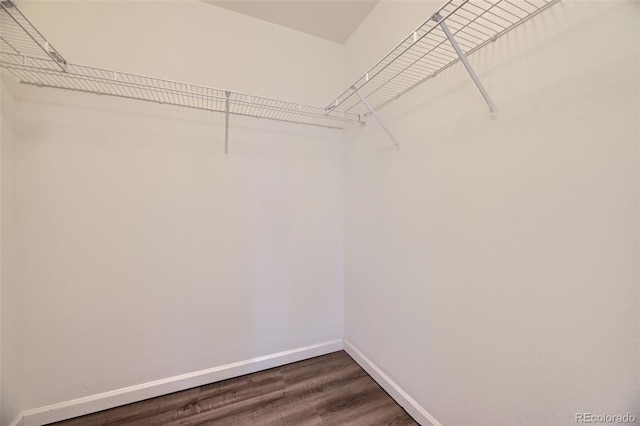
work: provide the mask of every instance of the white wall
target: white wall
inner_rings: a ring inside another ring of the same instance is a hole
[[[230,160],[223,160],[221,117],[176,108],[30,88],[18,89],[15,153],[2,121],[2,424],[19,411],[314,343],[342,337],[343,185],[346,277],[344,335],[443,424],[574,424],[574,412],[638,413],[638,125],[638,4],[630,2],[563,2],[471,57],[501,111],[500,119],[489,122],[483,102],[460,67],[455,67],[381,111],[403,143],[399,154],[374,122],[347,135],[346,159],[342,158],[342,135],[333,131],[233,117]],[[321,105],[362,72],[438,6],[440,2],[381,2],[343,49],[339,46],[197,2],[21,2],[22,9],[70,61],[204,84]],[[17,229],[19,281],[6,279],[6,229]],[[23,357],[8,358],[7,318],[12,311],[19,321],[11,327]],[[11,177],[17,179],[15,213],[6,215]],[[8,217],[18,223],[5,228]]]
[[[17,415],[18,395],[12,391],[17,385],[19,379],[18,375],[21,368],[20,337],[15,327],[18,319],[19,305],[17,275],[15,264],[16,243],[15,239],[16,231],[15,210],[16,206],[15,179],[16,175],[15,171],[16,161],[15,153],[16,137],[16,118],[15,113],[18,103],[14,96],[13,87],[6,83],[3,75],[0,79],[0,260],[0,335],[1,339],[0,352],[0,425],[12,420]]]
[[[18,87],[17,204],[20,272],[19,293],[2,303],[21,303],[21,321],[14,326],[24,343],[19,387],[4,391],[5,401],[19,400],[9,411],[26,410],[343,337],[342,132],[238,117],[231,117],[229,161],[223,158],[223,117],[203,112],[53,90]],[[297,101],[313,103],[320,94],[337,91],[342,81],[341,46],[199,3],[158,2],[23,3],[23,10],[69,60],[285,98],[296,89]],[[172,43],[189,41],[187,53]],[[127,41],[118,51],[107,46]],[[321,71],[325,78],[307,82]],[[3,374],[16,366],[3,364]],[[280,61],[276,53],[293,60]]]
[[[348,135],[345,158],[345,336],[443,425],[532,425],[575,424],[575,412],[622,414],[629,412],[640,418],[638,242],[639,36],[640,5],[636,2],[562,2],[472,56],[473,63],[500,110],[500,118],[490,122],[485,104],[461,66],[456,66],[380,111],[402,143],[399,154],[374,121]],[[370,46],[390,32],[397,41],[434,10],[419,2],[401,6],[383,1],[345,46],[345,75],[352,81],[393,45],[381,45],[377,53]]]

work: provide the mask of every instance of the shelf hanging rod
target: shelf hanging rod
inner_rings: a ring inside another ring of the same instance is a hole
[[[497,118],[498,114],[497,109],[495,105],[466,56],[458,44],[445,21],[438,11],[432,17],[433,20],[438,23],[466,69],[475,84],[486,102],[491,112],[490,118],[493,119]]]
[[[360,94],[355,86],[351,86],[351,88],[354,92],[360,99],[365,106],[384,130],[395,143],[395,147],[399,152],[399,141],[387,126],[381,118],[364,97]]]

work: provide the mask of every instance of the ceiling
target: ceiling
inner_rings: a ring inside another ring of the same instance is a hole
[[[287,1],[277,0],[203,0],[207,3],[309,34],[328,40],[343,44],[380,0],[291,0]]]

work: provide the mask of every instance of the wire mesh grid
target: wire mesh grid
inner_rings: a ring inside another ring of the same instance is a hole
[[[65,70],[54,69],[54,61],[0,52],[1,65],[11,71],[22,83],[45,87],[64,89],[152,102],[217,112],[226,112],[226,101],[229,100],[229,114],[253,117],[333,128],[343,128],[350,123],[359,121],[359,116],[353,113],[349,113],[317,107],[197,85],[72,64],[65,64]]]
[[[7,53],[19,54],[41,59],[51,59],[50,65],[55,69],[63,69],[66,62],[62,56],[42,35],[14,4],[11,0],[2,0],[0,3],[0,52]]]
[[[436,12],[337,98],[328,108],[338,108],[344,111],[368,115],[368,111],[353,91],[354,87],[369,103],[375,109],[379,109],[455,63],[460,59],[433,17],[438,16],[446,22],[464,52],[468,55],[528,19],[559,0],[449,0]]]
[[[227,112],[227,100],[229,114],[240,115],[332,128],[345,128],[349,123],[361,121],[359,115],[318,107],[251,95],[203,86],[73,64],[69,64],[46,40],[19,10],[14,4],[5,0],[0,2],[0,65],[8,70],[18,78],[21,83],[45,87],[92,93],[218,112]]]
[[[7,68],[24,83],[40,86],[87,92],[220,112],[333,128],[343,128],[351,122],[361,122],[361,116],[370,114],[366,107],[351,88],[355,89],[377,110],[458,61],[459,57],[434,19],[437,16],[446,22],[462,49],[469,54],[560,0],[449,0],[436,12],[337,98],[330,106],[323,108],[178,82],[78,65],[70,64],[55,50],[10,0],[0,0],[0,66]]]

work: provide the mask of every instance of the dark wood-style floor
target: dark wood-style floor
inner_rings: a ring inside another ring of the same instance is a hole
[[[357,364],[343,351],[299,362],[139,402],[57,423],[58,426],[129,425],[218,425],[222,426],[273,425],[304,426],[327,425],[359,425],[363,426],[382,425],[418,425],[415,421]]]

